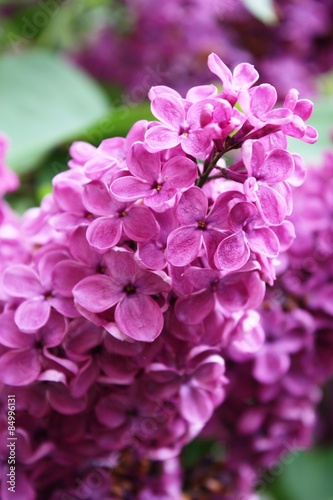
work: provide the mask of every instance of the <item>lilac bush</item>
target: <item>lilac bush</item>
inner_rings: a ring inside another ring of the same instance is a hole
[[[183,91],[193,84],[210,82],[211,77],[203,62],[211,51],[218,52],[229,66],[233,66],[245,60],[254,64],[259,69],[262,80],[271,83],[278,89],[279,97],[283,98],[291,86],[295,86],[303,93],[312,94],[316,89],[315,77],[331,70],[333,66],[332,52],[333,34],[333,4],[331,0],[320,1],[314,0],[274,0],[270,18],[264,21],[251,12],[245,1],[217,0],[208,3],[202,0],[182,1],[173,1],[157,4],[151,0],[127,0],[121,7],[114,4],[107,14],[101,27],[86,37],[86,46],[75,54],[76,61],[99,80],[119,85],[129,101],[143,100],[150,85],[165,83]]]
[[[70,169],[53,177],[53,192],[44,198],[40,207],[28,210],[19,221],[4,210],[0,228],[15,236],[1,266],[0,377],[3,406],[9,393],[17,396],[16,432],[25,443],[17,459],[17,490],[25,492],[25,499],[78,497],[85,490],[91,499],[124,498],[120,477],[133,486],[133,499],[181,498],[181,472],[177,460],[184,446],[201,433],[211,418],[217,421],[214,437],[232,443],[244,434],[244,448],[233,445],[227,466],[234,482],[233,491],[249,496],[262,467],[270,466],[280,455],[281,435],[295,437],[292,446],[306,443],[318,394],[317,387],[328,375],[329,368],[317,379],[312,378],[317,352],[312,343],[318,327],[307,313],[290,312],[290,320],[284,317],[285,305],[267,295],[260,313],[256,310],[264,301],[266,285],[273,285],[285,254],[295,237],[292,215],[293,187],[302,184],[306,168],[301,156],[287,151],[288,135],[313,144],[318,133],[306,123],[312,112],[312,103],[290,89],[283,105],[276,108],[277,92],[270,84],[255,85],[259,75],[252,65],[243,62],[232,71],[213,53],[208,58],[209,69],[222,80],[222,92],[213,85],[192,87],[184,97],[167,86],[152,87],[149,96],[156,121],[138,121],[125,138],[106,139],[97,147],[78,141],[71,146]],[[9,498],[5,466],[2,478],[2,498]],[[144,463],[148,467],[145,480],[137,476]],[[247,392],[254,400],[253,408],[246,408]],[[131,480],[119,471],[133,468]],[[299,413],[299,400],[307,411],[306,417]],[[1,419],[1,430],[6,433],[6,419]],[[237,465],[245,480],[237,479]],[[210,434],[211,422],[204,432]]]

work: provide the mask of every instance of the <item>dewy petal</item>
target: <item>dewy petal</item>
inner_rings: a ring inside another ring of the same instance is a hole
[[[241,231],[222,240],[217,249],[215,256],[215,262],[218,268],[222,269],[235,270],[241,268],[248,260],[250,255],[250,251],[248,246],[245,242],[243,232]]]
[[[271,258],[275,257],[279,254],[280,246],[279,241],[275,233],[269,228],[264,227],[254,229],[250,232],[248,232],[246,236],[250,247],[253,251]]]
[[[95,276],[91,276],[82,280],[81,282],[77,284],[73,290],[74,297],[77,303],[89,311],[96,313],[104,311],[115,305],[120,300],[124,293],[121,288],[112,281],[108,276],[102,275]]]
[[[24,386],[30,384],[36,380],[41,370],[41,364],[38,353],[35,349],[28,349],[26,350],[17,350],[8,352],[2,355],[0,359],[0,380],[5,384],[11,386]]]
[[[181,224],[185,225],[196,224],[199,220],[204,220],[207,214],[208,202],[207,198],[205,194],[200,188],[196,187],[192,187],[184,192],[178,203],[176,210],[176,215],[177,219]]]
[[[158,179],[161,167],[160,157],[160,153],[154,153],[148,152],[143,143],[139,142],[134,143],[129,152],[127,158],[127,164],[128,168],[132,175],[146,181],[151,184]]]
[[[123,219],[123,227],[124,231],[129,238],[137,242],[141,242],[146,241],[150,239],[158,233],[159,226],[155,219],[153,214],[148,208],[140,206],[134,205],[127,213],[127,214]]]
[[[12,296],[17,297],[22,297],[26,298],[33,297],[42,293],[44,293],[38,277],[36,273],[32,269],[27,266],[21,264],[17,264],[7,267],[3,274],[3,285],[6,293]]]
[[[163,316],[160,308],[151,297],[137,293],[126,296],[119,303],[116,308],[115,315],[115,320],[118,327],[127,335],[135,340],[147,342],[151,342],[157,338],[161,332],[163,327]]]
[[[164,94],[160,94],[155,97],[151,104],[151,109],[154,116],[162,122],[178,130],[185,120],[185,112],[184,107],[181,100],[173,95],[165,93]]]
[[[99,250],[106,250],[116,245],[119,241],[121,237],[122,232],[122,228],[121,219],[112,217],[100,217],[92,222],[88,228],[86,235],[88,241],[90,245]]]
[[[161,151],[165,149],[170,149],[180,144],[181,140],[179,133],[177,131],[162,125],[155,125],[148,129],[145,135],[145,139],[146,143],[150,150],[154,151]]]
[[[191,263],[199,255],[202,242],[202,232],[198,229],[191,227],[182,227],[175,230],[169,235],[167,243],[167,259],[173,266],[184,266]]]
[[[257,196],[259,201],[259,206],[261,214],[265,221],[272,225],[280,225],[285,218],[287,214],[287,207],[285,202],[281,195],[276,191],[268,186],[260,185],[257,192]]]
[[[42,297],[39,298],[29,299],[20,304],[17,309],[14,316],[15,322],[20,329],[24,332],[33,332],[39,329],[44,326],[47,322],[49,318],[51,310],[50,302]]]
[[[127,176],[116,179],[111,186],[111,192],[118,198],[122,200],[129,201],[134,201],[144,197],[154,192],[154,189],[151,187],[154,185],[131,176]]]

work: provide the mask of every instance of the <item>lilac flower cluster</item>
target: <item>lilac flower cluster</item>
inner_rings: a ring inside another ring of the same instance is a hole
[[[267,24],[255,17],[241,0],[234,1],[216,0],[209,2],[201,0],[163,2],[157,5],[152,0],[138,1],[128,0],[124,5],[112,7],[103,27],[97,32],[92,33],[86,46],[75,55],[76,61],[97,78],[120,86],[131,101],[142,100],[150,86],[165,83],[182,91],[191,85],[211,81],[203,63],[210,51],[218,52],[229,66],[233,66],[245,60],[254,64],[258,68],[263,80],[272,83],[278,89],[279,97],[283,98],[290,87],[295,86],[303,93],[314,92],[316,76],[332,69],[333,20],[333,0],[320,1],[314,0],[274,0],[271,18]]]
[[[320,439],[326,430],[318,426],[316,408],[321,396],[321,386],[333,376],[333,311],[332,307],[333,271],[332,192],[333,154],[331,150],[325,154],[322,166],[309,169],[307,179],[301,189],[295,191],[292,219],[298,236],[288,251],[280,256],[279,275],[273,287],[267,290],[264,302],[260,309],[260,323],[265,332],[266,341],[259,351],[242,359],[230,352],[224,355],[229,382],[224,403],[215,413],[205,430],[204,434],[220,440],[227,448],[227,459],[216,465],[215,476],[224,486],[230,484],[248,498],[254,486],[263,493],[278,474],[297,457],[298,450],[309,447],[315,438]]]
[[[90,498],[101,499],[117,485],[115,478],[103,478],[104,467],[119,464],[119,454],[129,449],[134,457],[163,461],[159,484],[147,481],[135,498],[176,498],[175,488],[179,487],[179,472],[174,461],[186,444],[198,435],[225,398],[229,376],[225,361],[229,356],[237,362],[256,355],[261,356],[254,373],[258,384],[273,383],[281,376],[289,353],[297,351],[302,341],[282,346],[283,357],[270,368],[272,356],[256,308],[262,304],[266,285],[274,282],[277,256],[294,241],[294,226],[286,218],[292,212],[292,186],[302,184],[305,168],[301,156],[286,151],[288,135],[313,144],[318,133],[306,123],[312,112],[312,102],[299,98],[295,88],[289,91],[282,107],[276,108],[277,92],[270,84],[255,85],[259,75],[252,65],[243,62],[231,72],[215,54],[209,55],[208,66],[224,85],[221,93],[213,84],[191,88],[184,97],[165,85],[152,88],[149,95],[156,122],[138,121],[125,138],[105,139],[97,148],[79,141],[71,147],[70,169],[54,177],[52,194],[45,196],[40,208],[30,209],[13,227],[18,231],[14,262],[7,256],[1,269],[0,324],[0,376],[3,405],[7,394],[17,394],[17,435],[22,443],[17,461],[17,488],[27,500],[38,498],[57,499],[76,489],[73,480],[90,489]],[[8,498],[4,468],[1,497]],[[101,475],[98,487],[90,485],[93,474]],[[175,476],[171,492],[166,485],[168,474]],[[0,420],[2,433],[6,432],[6,421]]]

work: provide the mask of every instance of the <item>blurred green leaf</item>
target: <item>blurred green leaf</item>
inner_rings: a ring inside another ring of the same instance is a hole
[[[125,136],[133,125],[140,120],[155,120],[155,119],[150,110],[150,102],[146,101],[139,103],[133,103],[127,106],[123,105],[116,107],[106,116],[92,127],[86,131],[80,137],[80,139],[97,145],[105,138],[119,136]]]
[[[68,64],[60,57],[45,51],[32,51],[18,55],[8,55],[0,57],[0,129],[9,135],[11,142],[11,147],[8,160],[9,164],[19,173],[26,172],[36,167],[51,148],[81,134],[104,116],[110,111],[110,105],[104,94],[96,83],[82,72]]]
[[[322,98],[314,101],[314,111],[307,123],[311,125],[317,129],[319,136],[317,143],[311,145],[292,138],[288,139],[289,146],[287,150],[301,154],[307,164],[314,164],[319,165],[322,161],[322,155],[323,151],[329,148],[332,148],[332,142],[330,137],[333,127],[333,96]]]
[[[278,22],[278,18],[277,17],[273,0],[255,0],[257,1],[249,0],[242,0],[242,2],[249,12],[255,17],[261,21],[265,24],[274,24]]]
[[[283,464],[282,473],[275,481],[271,488],[271,492],[275,500],[333,500],[333,483],[332,479],[333,463],[333,449],[316,449],[306,452],[299,452],[290,463]]]

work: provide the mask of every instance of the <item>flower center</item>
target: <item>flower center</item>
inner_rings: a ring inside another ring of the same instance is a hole
[[[124,287],[124,289],[125,293],[129,295],[135,293],[135,287],[130,283],[128,284]]]
[[[201,229],[206,229],[206,222],[202,220],[199,220],[198,223],[198,228]]]

